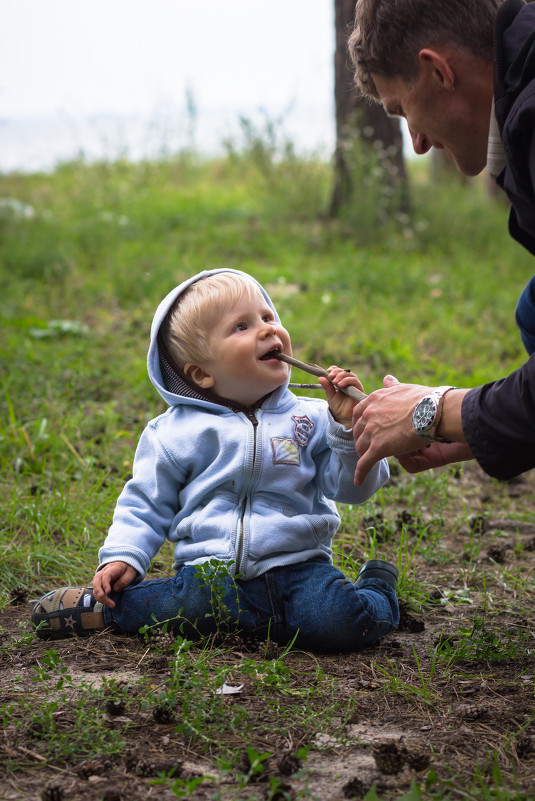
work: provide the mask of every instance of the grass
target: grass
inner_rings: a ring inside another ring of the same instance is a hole
[[[300,157],[249,129],[240,149],[229,144],[226,158],[206,162],[189,152],[159,163],[65,163],[49,174],[0,175],[0,226],[0,289],[3,300],[0,351],[0,607],[9,612],[14,600],[34,598],[55,585],[89,581],[119,492],[130,472],[135,444],[144,425],[164,408],[146,377],[145,360],[151,316],[161,298],[180,280],[209,266],[245,268],[267,286],[290,333],[297,357],[325,365],[336,363],[355,368],[368,391],[380,386],[386,372],[414,382],[474,386],[507,373],[524,359],[513,316],[516,299],[532,272],[531,258],[507,237],[505,206],[488,199],[481,184],[435,188],[421,168],[412,165],[412,216],[391,214],[378,226],[371,201],[381,190],[364,183],[362,195],[337,221],[325,218],[331,184],[330,165]],[[75,683],[63,661],[71,652],[52,648],[40,656],[34,682],[54,690],[44,705],[32,695],[3,704],[3,717],[48,764],[71,765],[100,753],[115,759],[129,725],[110,727],[101,711],[116,708],[150,726],[167,721],[186,752],[209,760],[203,775],[178,775],[168,766],[150,779],[173,796],[227,798],[232,781],[236,799],[314,797],[314,788],[301,783],[297,792],[272,767],[283,746],[301,765],[324,733],[333,755],[348,742],[347,727],[363,708],[373,721],[385,707],[404,710],[416,720],[415,731],[431,716],[448,719],[460,687],[511,665],[515,676],[506,680],[520,692],[527,692],[521,664],[532,658],[533,640],[523,622],[534,586],[525,538],[514,532],[507,566],[483,559],[490,544],[500,546],[504,532],[493,531],[491,543],[482,523],[495,512],[524,524],[532,519],[533,493],[515,497],[508,486],[488,481],[489,506],[463,466],[408,479],[392,464],[391,484],[361,507],[341,507],[342,524],[335,546],[335,562],[351,577],[365,558],[389,558],[400,567],[399,595],[408,617],[446,620],[438,642],[409,647],[401,659],[386,648],[349,663],[348,673],[363,683],[348,691],[338,681],[333,663],[291,649],[273,654],[268,641],[251,654],[238,642],[146,641],[138,663],[151,653],[167,665],[160,682],[150,672],[134,686],[109,679],[99,689]],[[520,800],[507,750],[497,734],[495,745],[478,764],[448,757],[405,789],[366,789],[361,798]],[[8,662],[35,647],[27,633],[2,634],[0,656]],[[152,567],[152,576],[171,571],[171,552],[165,548]],[[243,684],[251,689],[247,700],[216,690]],[[521,725],[502,735],[515,743],[526,737]],[[94,751],[86,752],[82,726],[91,728]],[[382,702],[376,705],[365,684],[375,683]],[[76,706],[62,718],[61,706],[74,700]]]

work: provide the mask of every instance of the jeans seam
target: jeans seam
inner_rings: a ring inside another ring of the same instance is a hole
[[[283,622],[283,617],[280,608],[275,587],[275,583],[273,575],[268,572],[264,574],[266,583],[267,592],[272,614],[270,618],[275,624],[279,624]]]

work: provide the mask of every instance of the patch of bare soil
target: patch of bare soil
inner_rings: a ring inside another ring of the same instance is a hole
[[[442,517],[435,549],[419,547],[409,569],[421,591],[417,603],[403,602],[400,628],[373,647],[354,654],[322,655],[290,652],[281,659],[280,649],[235,639],[224,641],[208,671],[229,668],[234,692],[219,695],[217,711],[203,702],[203,674],[197,683],[186,675],[175,685],[176,697],[157,696],[177,664],[172,638],[162,637],[153,641],[107,634],[48,643],[23,634],[31,605],[21,596],[0,613],[0,701],[5,715],[0,743],[0,798],[27,801],[144,801],[148,799],[274,799],[312,798],[322,801],[363,798],[374,784],[380,799],[399,799],[417,783],[421,799],[434,797],[521,799],[535,798],[535,681],[534,650],[535,524],[525,512],[533,507],[534,484],[530,475],[508,485],[497,485],[471,466],[458,475],[454,497]],[[190,665],[202,664],[202,647],[189,653]],[[78,708],[92,698],[85,725]],[[201,727],[183,718],[198,713]],[[119,743],[109,746],[109,733],[119,734]],[[194,693],[197,705],[183,702]],[[214,697],[213,687],[205,687],[206,696]],[[405,512],[406,529],[413,518]]]

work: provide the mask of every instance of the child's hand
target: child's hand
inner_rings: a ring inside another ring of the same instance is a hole
[[[137,572],[135,568],[121,561],[109,562],[99,571],[95,575],[93,579],[93,594],[95,599],[111,609],[115,608],[115,602],[108,597],[111,591],[120,591],[130,584],[137,577]]]
[[[328,368],[329,380],[320,376],[318,380],[325,392],[328,403],[332,414],[336,421],[348,429],[352,427],[352,414],[356,401],[344,393],[336,390],[336,386],[344,387],[353,386],[362,391],[364,391],[361,383],[355,374],[348,370],[342,369],[336,366],[332,366]]]
[[[355,387],[363,392],[363,387],[356,375],[349,370],[341,370],[343,369],[332,364],[328,371],[329,373],[329,381],[325,378],[318,379],[325,392],[331,413],[335,420],[346,428],[351,428],[353,420],[353,411],[356,401],[343,392],[337,392],[336,387]]]

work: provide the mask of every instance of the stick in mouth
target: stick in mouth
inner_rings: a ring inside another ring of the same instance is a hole
[[[313,375],[324,377],[328,379],[328,372],[323,368],[317,365],[304,362],[292,357],[277,351],[273,351],[269,354],[278,359]],[[365,393],[352,386],[336,388],[351,397],[358,402],[364,400],[367,396]]]

